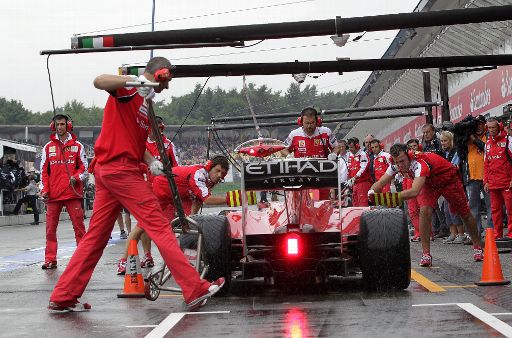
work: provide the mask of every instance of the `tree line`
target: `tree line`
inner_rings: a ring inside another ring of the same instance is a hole
[[[313,106],[319,109],[332,109],[349,107],[357,93],[356,91],[333,92],[319,93],[316,85],[307,85],[303,87],[293,82],[285,92],[275,91],[265,85],[257,86],[250,82],[248,89],[250,100],[256,114],[281,113],[299,111],[308,106]],[[205,89],[199,98],[193,110],[187,119],[185,124],[209,124],[211,117],[246,115],[250,114],[245,93],[241,90],[234,89],[228,90],[218,87]],[[23,107],[22,102],[0,97],[0,124],[27,125],[46,125],[53,116],[53,111],[41,112],[33,112]],[[194,102],[201,91],[201,84],[196,84],[194,90],[187,94],[177,97],[172,97],[170,103],[165,100],[154,102],[155,114],[162,116],[167,124],[181,124],[189,112]],[[103,107],[86,107],[83,103],[73,99],[62,107],[56,107],[56,113],[70,114],[75,125],[100,125],[103,117]]]

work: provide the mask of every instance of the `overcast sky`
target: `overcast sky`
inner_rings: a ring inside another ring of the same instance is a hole
[[[97,0],[80,1],[58,0],[47,1],[35,0],[0,1],[0,20],[1,44],[0,61],[3,71],[3,82],[0,88],[0,97],[21,101],[27,109],[42,112],[53,109],[46,67],[46,57],[39,54],[41,50],[70,48],[70,38],[75,34],[93,35],[98,34],[150,31],[152,0],[101,1]],[[165,30],[222,26],[331,19],[338,15],[342,17],[351,17],[408,12],[412,12],[419,0],[262,0],[257,1],[235,0],[197,0],[193,1],[173,0],[156,0],[156,30]],[[175,65],[189,64],[272,62],[313,61],[333,60],[337,57],[364,58],[380,58],[395,36],[396,31],[369,32],[358,42],[350,42],[342,48],[336,47],[328,36],[295,39],[268,40],[250,48],[238,49],[228,47],[216,48],[169,50],[156,50],[155,55],[168,57]],[[148,61],[149,51],[98,53],[62,55],[51,56],[49,61],[56,106],[61,106],[74,98],[88,106],[103,106],[106,100],[105,93],[94,88],[92,82],[95,76],[105,73],[117,74],[117,67],[123,64]],[[358,90],[367,78],[368,72],[342,74],[327,74],[316,79],[309,77],[304,84],[316,84],[320,91]],[[172,96],[179,96],[191,91],[196,83],[204,83],[206,78],[174,79],[169,90],[162,93],[157,99],[170,101]],[[285,90],[293,80],[290,75],[252,76],[247,80],[258,85],[265,84],[275,90]],[[214,77],[208,82],[208,86],[229,89],[243,86],[241,77]],[[136,27],[117,29],[122,26],[146,24]],[[264,6],[273,6],[267,8],[253,9]],[[352,33],[351,40],[358,35]]]

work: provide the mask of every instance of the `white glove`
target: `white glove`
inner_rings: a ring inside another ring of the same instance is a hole
[[[350,189],[353,186],[356,179],[355,175],[354,177],[350,178],[346,183],[346,184]]]
[[[327,157],[329,159],[327,160],[335,161],[337,160],[337,156],[338,157],[336,153],[329,153]]]
[[[374,195],[375,193],[376,192],[372,189],[371,188],[368,192],[368,195],[369,197]]]
[[[139,95],[149,100],[153,98],[155,96],[155,92],[153,88],[151,87],[147,87],[141,86],[143,87],[137,87],[137,91]],[[144,83],[149,82],[144,75],[140,75],[138,78],[138,80],[140,83]]]
[[[163,169],[163,163],[155,159],[155,160],[152,161],[149,166],[150,171],[153,176],[160,176],[164,174]]]

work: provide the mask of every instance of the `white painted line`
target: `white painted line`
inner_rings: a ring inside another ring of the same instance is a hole
[[[157,326],[156,325],[136,326],[126,326],[129,327],[155,327],[149,334],[144,337],[147,338],[161,338],[165,336],[185,315],[189,315],[212,314],[223,314],[230,313],[230,311],[212,311],[208,312],[190,312],[172,313]]]
[[[153,328],[158,326],[156,325],[134,325],[130,326],[124,326],[127,328]]]
[[[416,304],[411,306],[416,307],[439,306],[451,306],[455,305],[458,306],[478,319],[494,329],[503,335],[512,338],[512,327],[495,317],[491,314],[479,308],[471,303],[443,303],[441,304]]]
[[[415,304],[411,306],[415,307],[419,307],[434,306],[455,306],[459,304],[457,303],[441,303],[439,304]]]
[[[497,331],[503,335],[507,337],[512,337],[512,327],[490,314],[479,308],[471,303],[459,303],[458,306],[493,328]]]
[[[165,319],[147,335],[146,334],[145,338],[161,338],[165,336],[185,315],[185,313],[172,313]]]
[[[208,312],[186,312],[183,314],[191,315],[208,314],[228,314],[231,312],[229,311],[212,311]]]
[[[490,313],[491,315],[498,316],[502,315],[504,316],[508,315],[512,315],[512,313],[508,312],[510,313]]]

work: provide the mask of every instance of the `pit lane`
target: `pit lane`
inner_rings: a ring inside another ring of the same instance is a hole
[[[16,264],[15,268],[0,272],[0,322],[2,329],[0,336],[49,336],[58,337],[81,336],[87,337],[110,336],[141,337],[152,333],[171,337],[218,337],[222,336],[275,337],[322,337],[348,335],[361,336],[421,336],[472,335],[477,337],[510,333],[512,322],[512,294],[510,286],[488,287],[474,287],[474,281],[480,280],[481,264],[472,261],[470,246],[442,244],[439,240],[432,242],[433,268],[419,268],[418,263],[421,252],[419,243],[411,243],[412,265],[416,275],[409,288],[403,292],[385,293],[366,293],[358,278],[332,278],[326,288],[307,288],[285,292],[265,285],[262,280],[235,281],[229,296],[213,298],[198,314],[186,314],[181,296],[163,293],[155,303],[142,299],[117,299],[116,294],[122,290],[123,278],[115,275],[115,264],[126,242],[118,240],[118,233],[113,234],[114,239],[106,250],[82,299],[92,304],[93,310],[87,313],[49,314],[45,308],[53,286],[69,260],[59,257],[59,269],[50,271],[40,270],[43,253],[35,250],[44,246],[44,226],[26,226],[0,228],[0,244],[3,248],[1,261]],[[60,256],[68,256],[73,240],[70,222],[62,222],[59,229]],[[510,254],[500,254],[505,279],[511,277]],[[27,252],[37,252],[29,256],[18,256]],[[441,289],[431,289],[432,284]]]

